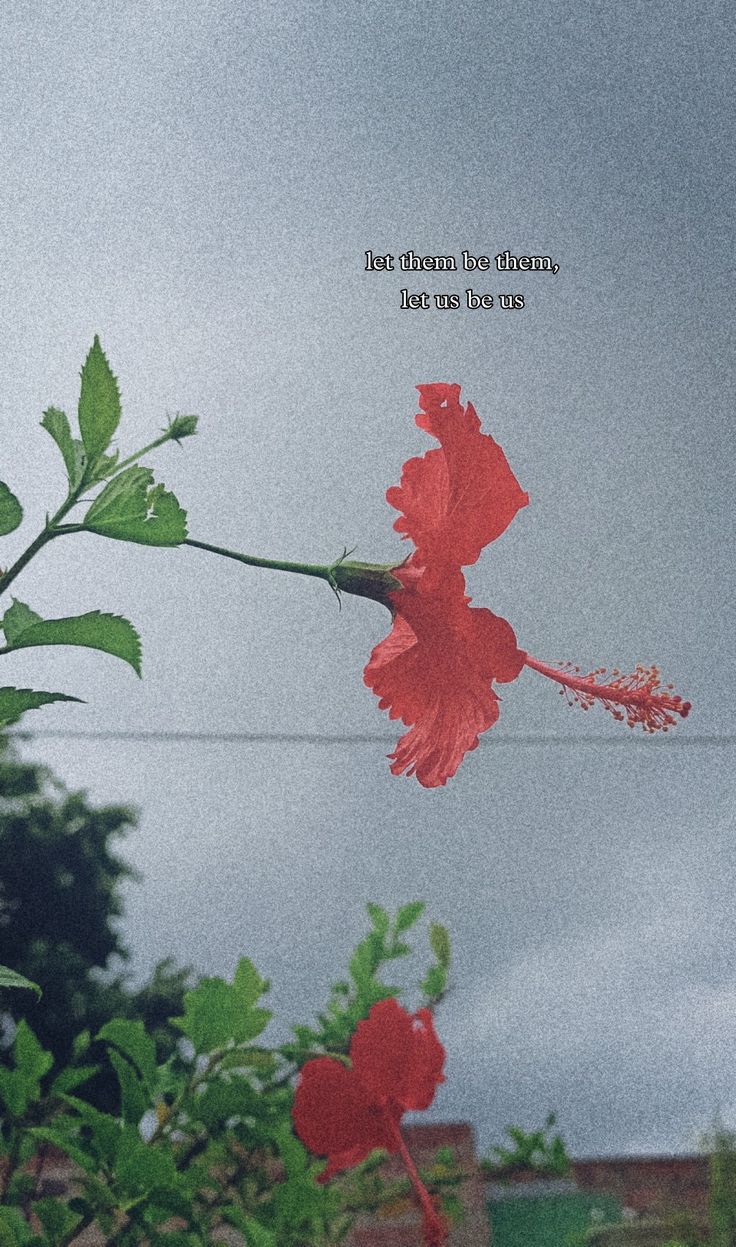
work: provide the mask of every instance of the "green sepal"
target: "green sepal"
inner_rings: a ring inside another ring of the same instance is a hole
[[[188,415],[178,414],[170,421],[167,429],[170,439],[178,442],[187,437],[194,435],[197,431],[198,417],[194,415]]]
[[[186,514],[173,494],[161,484],[154,484],[152,469],[135,465],[126,469],[112,479],[91,506],[84,518],[84,528],[104,536],[155,546],[173,546],[181,544],[187,537]]]
[[[22,521],[23,513],[21,504],[6,484],[0,482],[0,536],[8,534],[16,529]]]
[[[81,371],[81,387],[78,411],[79,425],[83,443],[89,462],[93,464],[99,455],[106,450],[117,428],[121,413],[118,383],[110,368],[96,334],[93,343]]]

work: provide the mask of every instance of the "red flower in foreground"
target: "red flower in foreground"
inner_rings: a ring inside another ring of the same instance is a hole
[[[374,1004],[367,1019],[358,1024],[350,1046],[350,1069],[334,1058],[325,1056],[308,1061],[299,1074],[292,1114],[295,1132],[310,1151],[326,1157],[328,1164],[317,1180],[323,1183],[344,1168],[355,1166],[377,1148],[400,1154],[422,1209],[425,1247],[443,1247],[447,1230],[418,1174],[399,1129],[404,1111],[426,1109],[432,1103],[437,1086],[444,1080],[442,1070],[446,1054],[435,1032],[431,1012],[424,1008],[411,1015],[393,997]]]
[[[482,432],[473,405],[461,406],[459,385],[436,384],[419,386],[421,411],[416,424],[437,439],[441,446],[405,463],[400,485],[387,490],[387,500],[400,514],[393,527],[416,548],[404,563],[389,568],[342,562],[335,569],[335,587],[381,600],[393,611],[393,630],[374,648],[364,673],[365,683],[378,695],[380,707],[409,727],[391,756],[391,772],[414,774],[424,787],[442,786],[454,775],[465,754],[478,746],[479,735],[497,722],[500,700],[492,684],[513,681],[526,666],[558,682],[570,701],[587,708],[598,700],[617,718],[650,732],[674,725],[676,715],[686,717],[691,705],[661,686],[658,668],[639,666],[631,676],[614,671],[606,683],[604,668],[584,676],[567,664],[558,668],[534,659],[518,647],[512,625],[484,608],[471,608],[461,568],[476,562],[483,548],[502,534],[527,499],[498,444]]]

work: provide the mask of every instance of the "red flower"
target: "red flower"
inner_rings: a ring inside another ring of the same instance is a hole
[[[491,683],[515,680],[525,663],[510,624],[487,609],[470,608],[461,567],[476,562],[483,547],[500,536],[529,497],[520,487],[500,447],[488,436],[480,434],[480,423],[472,404],[461,407],[459,385],[419,386],[421,412],[416,424],[437,438],[442,447],[405,463],[400,486],[387,490],[387,501],[401,513],[393,527],[415,543],[415,553],[392,573],[402,587],[387,597],[395,617],[391,633],[374,649],[364,674],[365,682],[380,698],[380,707],[411,727],[392,756],[392,773],[413,773],[427,788],[444,784],[456,771],[465,753],[477,747],[479,735],[497,721],[499,700]]]
[[[400,1121],[405,1111],[425,1109],[432,1103],[437,1086],[444,1080],[442,1069],[446,1053],[436,1034],[431,1013],[427,1008],[410,1015],[393,997],[374,1004],[367,1019],[358,1024],[350,1046],[350,1069],[334,1058],[325,1056],[308,1061],[299,1074],[292,1114],[295,1131],[309,1150],[327,1158],[327,1166],[317,1180],[323,1183],[342,1169],[356,1165],[378,1147],[402,1156],[423,1211],[425,1244],[441,1246],[444,1241],[444,1226],[412,1162],[400,1132]]]
[[[532,658],[519,648],[511,624],[484,608],[471,608],[461,568],[475,562],[485,546],[500,536],[529,497],[519,485],[500,447],[481,428],[473,405],[461,406],[459,385],[436,384],[419,386],[421,411],[416,424],[437,439],[441,446],[405,463],[400,485],[387,490],[387,500],[400,514],[393,527],[414,543],[415,550],[401,566],[385,567],[343,562],[335,566],[334,587],[379,599],[393,611],[393,630],[374,648],[364,673],[365,683],[378,695],[380,708],[410,727],[390,756],[392,773],[414,775],[426,787],[442,786],[454,775],[465,754],[478,746],[479,735],[497,722],[500,700],[492,684],[513,681],[525,665],[558,682],[571,700],[586,708],[597,700],[616,716],[648,731],[667,730],[677,715],[685,717],[691,707],[667,688],[661,691],[658,668],[637,667],[635,674],[623,677],[616,669],[608,683],[598,683],[604,668],[585,676],[566,666],[556,668]]]

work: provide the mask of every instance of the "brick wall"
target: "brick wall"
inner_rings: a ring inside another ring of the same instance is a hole
[[[622,1157],[573,1160],[573,1176],[581,1189],[614,1194],[624,1206],[634,1210],[640,1216],[664,1216],[674,1211],[687,1211],[699,1216],[707,1215],[709,1186],[708,1179],[708,1157],[703,1155],[644,1157]]]

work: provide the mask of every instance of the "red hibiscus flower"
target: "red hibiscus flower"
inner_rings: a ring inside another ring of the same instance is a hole
[[[485,608],[471,608],[461,568],[476,562],[483,548],[500,536],[529,497],[519,485],[500,447],[481,428],[473,405],[461,406],[459,385],[436,384],[419,386],[421,411],[416,418],[417,425],[437,439],[441,446],[405,463],[400,485],[387,490],[387,500],[400,514],[393,527],[416,546],[413,553],[400,565],[387,567],[341,562],[333,569],[336,588],[378,599],[388,606],[394,618],[390,634],[374,648],[364,673],[365,683],[378,695],[380,707],[410,728],[390,756],[392,773],[414,775],[426,787],[442,786],[453,776],[466,753],[477,747],[480,734],[497,722],[500,700],[492,684],[513,681],[526,666],[558,682],[570,701],[587,708],[597,700],[617,718],[650,732],[673,725],[677,714],[685,718],[691,706],[661,687],[658,668],[639,666],[632,675],[622,675],[616,668],[607,680],[605,668],[583,675],[570,665],[552,666],[535,659],[519,648],[511,625]]]
[[[431,1012],[424,1008],[411,1015],[393,997],[374,1004],[367,1019],[358,1024],[350,1046],[350,1069],[334,1058],[325,1056],[308,1061],[299,1074],[292,1114],[295,1131],[310,1152],[327,1157],[327,1165],[317,1181],[324,1182],[343,1169],[356,1165],[377,1148],[400,1154],[422,1209],[425,1247],[443,1247],[447,1230],[418,1174],[399,1129],[404,1111],[425,1109],[432,1103],[437,1086],[444,1080],[442,1070],[446,1054],[435,1032]]]

